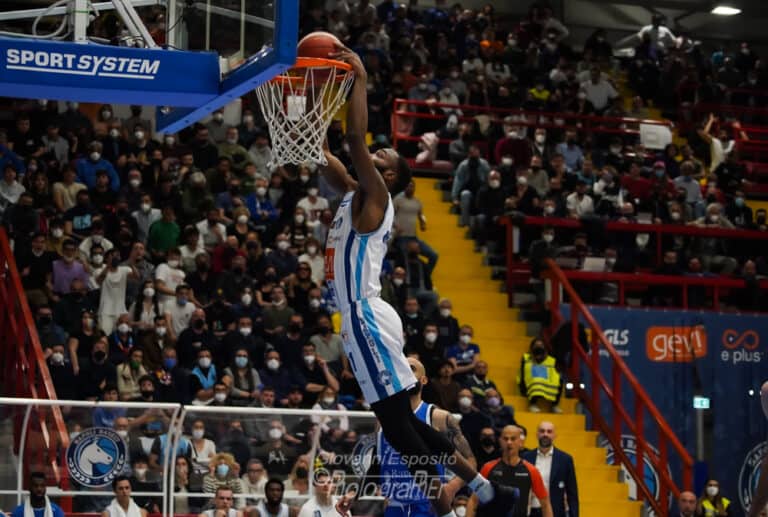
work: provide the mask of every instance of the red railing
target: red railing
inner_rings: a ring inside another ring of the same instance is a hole
[[[458,117],[459,121],[473,123],[476,115],[488,115],[491,124],[501,124],[505,117],[512,116],[517,118],[515,126],[564,130],[568,127],[573,127],[585,133],[626,136],[637,136],[640,132],[640,124],[663,126],[672,128],[671,122],[667,121],[621,117],[612,117],[592,116],[561,112],[557,113],[470,105],[459,105],[403,99],[395,99],[391,118],[393,147],[397,149],[398,143],[402,141],[419,142],[422,136],[411,134],[411,122],[416,119],[439,120],[447,120],[449,115],[441,111],[445,108],[454,111],[461,111],[462,115]],[[413,111],[412,107],[427,107],[439,109],[440,113],[436,114]],[[474,143],[481,144],[482,148],[487,148],[487,141],[482,140]],[[450,139],[440,139],[439,144],[450,144]]]
[[[677,276],[637,273],[591,272],[576,270],[562,270],[570,282],[582,282],[594,284],[617,283],[617,306],[626,306],[627,292],[643,292],[652,286],[677,287],[680,291],[679,298],[680,302],[679,309],[686,310],[690,308],[720,310],[720,300],[731,290],[744,289],[746,285],[745,281],[741,279],[725,278],[721,277]],[[697,287],[706,289],[706,298],[712,302],[712,307],[691,307],[689,301],[689,289]],[[768,289],[768,280],[763,280],[759,282],[760,289]]]
[[[51,399],[57,398],[21,280],[5,230],[0,227],[0,315],[0,356],[2,360],[2,388],[5,395],[12,397]],[[67,489],[69,478],[60,474],[57,457],[68,445],[69,437],[60,407],[34,409],[30,418],[25,451],[25,469],[46,468],[50,481]],[[22,413],[17,411],[14,428],[14,452],[18,454],[23,422]]]
[[[608,440],[614,450],[614,464],[623,464],[636,483],[639,498],[645,501],[657,515],[668,515],[670,493],[676,498],[682,490],[692,489],[693,469],[693,460],[645,391],[605,335],[560,268],[550,259],[546,259],[546,269],[542,276],[550,285],[546,292],[552,293],[546,305],[552,314],[550,332],[554,332],[563,324],[570,325],[570,337],[573,344],[568,378],[573,385],[574,394],[583,402],[590,412],[594,429],[599,430]],[[660,485],[658,500],[645,480],[645,463],[647,459],[658,473]],[[625,429],[635,437],[636,448],[634,463],[622,448],[621,436]],[[579,325],[583,322],[590,331],[591,340],[589,351],[585,351],[580,345]],[[681,466],[681,483],[676,482],[669,469],[671,455],[677,456]],[[611,366],[610,380],[605,378],[600,369],[601,351],[607,353]],[[570,304],[570,314],[567,322],[560,309],[562,301],[561,292],[567,294]],[[624,392],[627,388],[634,397],[634,408],[625,408]],[[655,436],[657,453],[647,438],[648,434]],[[652,429],[645,429],[646,421],[651,421]]]

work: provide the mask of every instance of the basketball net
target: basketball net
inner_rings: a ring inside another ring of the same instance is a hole
[[[285,73],[281,74],[257,87],[256,94],[269,130],[272,143],[272,166],[279,166],[290,164],[298,165],[307,162],[323,165],[328,165],[322,148],[329,126],[337,111],[346,101],[347,95],[354,81],[354,75],[349,64],[334,60],[317,58],[298,58],[295,66]]]

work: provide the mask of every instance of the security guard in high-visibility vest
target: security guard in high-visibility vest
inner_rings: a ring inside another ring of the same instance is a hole
[[[731,502],[720,494],[719,481],[712,479],[707,481],[704,495],[700,498],[696,515],[703,517],[730,517],[734,514],[731,508]]]
[[[562,378],[556,367],[555,359],[548,354],[544,341],[540,338],[534,338],[530,345],[529,352],[523,355],[518,382],[521,393],[529,399],[529,411],[538,413],[542,411],[559,413],[563,412],[558,405],[562,390]]]

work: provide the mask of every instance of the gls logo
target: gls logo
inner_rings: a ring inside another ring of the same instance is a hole
[[[603,332],[606,338],[617,350],[618,355],[622,357],[627,357],[631,354],[629,348],[625,348],[629,343],[630,337],[629,330],[625,329],[604,329]],[[588,343],[591,342],[591,329],[586,329]],[[601,356],[608,357],[608,353],[606,350],[600,349],[599,353]]]
[[[646,352],[649,359],[655,362],[672,362],[676,363],[687,362],[706,356],[707,352],[707,337],[703,326],[691,326],[689,327],[649,327],[646,336]]]
[[[757,363],[762,361],[763,353],[757,351],[760,341],[758,333],[753,330],[747,330],[740,333],[736,330],[732,329],[726,329],[722,336],[722,344],[725,349],[721,353],[721,360],[724,362],[730,362],[735,365],[741,363]]]

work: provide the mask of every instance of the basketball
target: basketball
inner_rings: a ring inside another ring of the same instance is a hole
[[[321,31],[317,31],[309,34],[300,40],[297,47],[297,53],[298,57],[320,58],[329,59],[329,55],[334,52],[338,51],[337,45],[342,45],[337,37],[330,33]],[[313,71],[312,76],[314,85],[316,86],[327,81],[330,75],[329,68],[319,68]]]
[[[300,40],[297,47],[297,55],[300,57],[311,57],[328,59],[330,54],[337,51],[337,45],[342,45],[336,36],[328,32],[318,31],[309,34]]]

